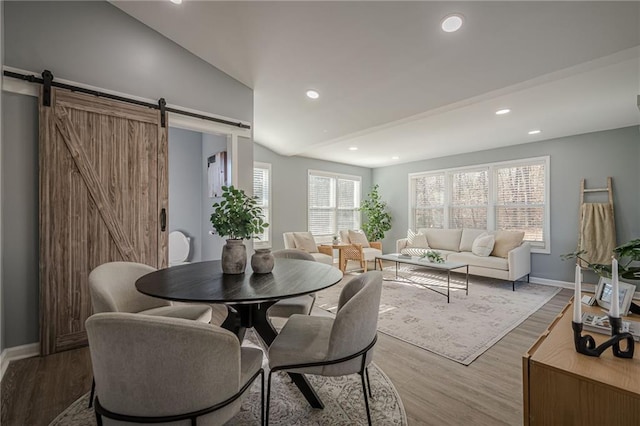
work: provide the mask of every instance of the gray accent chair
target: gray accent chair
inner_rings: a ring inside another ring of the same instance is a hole
[[[193,304],[179,304],[175,305],[169,301],[145,295],[135,289],[135,283],[137,279],[149,273],[156,271],[154,267],[134,262],[109,262],[94,268],[89,275],[89,289],[93,311],[94,313],[115,312],[133,313],[156,316],[179,318],[209,323],[212,317],[212,309],[209,305]],[[92,384],[89,406],[91,408],[95,391],[95,378]]]
[[[367,366],[371,363],[373,351],[377,338],[377,324],[382,286],[382,273],[378,271],[370,271],[351,280],[342,289],[335,318],[303,315],[292,315],[270,346],[268,354],[270,370],[268,377],[267,402],[265,417],[268,425],[271,387],[271,375],[277,371],[328,376],[339,376],[358,373],[361,377],[368,423],[372,424],[367,394],[371,395]]]
[[[284,299],[277,302],[269,308],[268,313],[269,317],[274,317],[287,318],[294,314],[308,315],[310,313],[316,298],[316,294],[310,294],[291,298]],[[315,261],[315,258],[310,254],[298,249],[285,249],[283,250],[275,251],[272,253],[275,258],[280,258]]]
[[[262,351],[258,349],[241,347],[237,337],[232,333],[220,327],[185,319],[122,313],[100,313],[89,317],[86,322],[93,372],[97,384],[95,406],[97,425],[119,425],[133,423],[161,423],[167,425],[195,424],[209,426],[224,424],[240,411],[242,398],[259,375],[261,379],[262,404],[264,408],[264,372],[262,368]]]
[[[110,262],[101,265],[92,270],[89,276],[89,284],[91,300],[94,313],[111,312],[123,312],[188,319],[207,323],[211,321],[212,310],[210,306],[201,304],[174,304],[170,301],[145,295],[136,290],[135,283],[137,279],[149,273],[156,271],[153,267],[139,263],[129,262]]]

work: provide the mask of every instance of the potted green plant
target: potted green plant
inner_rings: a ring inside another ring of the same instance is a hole
[[[635,262],[640,262],[640,239],[635,239],[615,248],[613,252],[618,260],[618,274],[620,278],[631,280],[640,280],[640,265]],[[587,252],[583,250],[571,253],[565,254],[560,257],[564,260],[576,258],[586,263],[588,267],[600,276],[611,277],[611,265],[590,263],[581,256]]]
[[[444,259],[443,258],[439,252],[433,250],[429,250],[421,255],[421,259],[425,259],[426,258],[429,262],[436,263],[444,263]]]
[[[386,209],[386,203],[381,198],[378,191],[379,185],[377,184],[373,186],[366,199],[362,201],[359,210],[365,214],[366,220],[362,226],[362,228],[369,241],[379,241],[383,239],[385,232],[391,229],[391,224],[392,218],[390,214]]]
[[[212,204],[214,210],[210,217],[210,221],[216,233],[223,237],[227,237],[226,243],[223,247],[221,261],[223,273],[232,274],[239,274],[244,273],[247,261],[246,248],[242,241],[251,238],[255,235],[262,233],[269,224],[265,222],[261,208],[257,204],[256,199],[247,195],[243,190],[234,188],[234,186],[223,186],[222,201]]]

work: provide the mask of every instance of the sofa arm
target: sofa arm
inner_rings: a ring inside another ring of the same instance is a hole
[[[531,273],[531,263],[530,244],[525,242],[518,247],[512,250],[508,254],[509,281],[515,281]]]
[[[400,253],[402,249],[406,248],[407,244],[407,238],[405,238],[397,240],[396,245],[396,252],[399,253]]]

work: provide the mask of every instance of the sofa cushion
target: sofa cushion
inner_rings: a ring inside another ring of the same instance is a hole
[[[426,233],[428,245],[433,249],[437,249],[453,251],[457,252],[459,250],[462,232],[462,229],[443,229],[429,228]]]
[[[293,236],[295,244],[295,248],[303,250],[309,253],[317,253],[318,251],[316,243],[311,233],[307,232],[294,232]]]
[[[367,248],[371,246],[370,245],[365,234],[361,231],[357,231],[349,230],[348,233],[351,244],[361,244],[363,248]]]
[[[472,247],[474,242],[477,237],[487,232],[485,230],[479,229],[463,228],[462,233],[459,249],[462,253],[463,251],[470,252],[472,251]]]
[[[466,263],[471,266],[474,266],[507,271],[508,269],[508,263],[507,259],[493,256],[485,257],[478,256],[470,252],[462,252],[458,253],[452,253],[447,258],[447,262],[457,262]]]
[[[495,238],[494,235],[488,234],[485,232],[476,238],[473,243],[471,252],[476,255],[482,257],[486,257],[490,255],[493,250],[495,242]]]
[[[523,240],[524,236],[524,231],[512,231],[500,230],[494,232],[495,240],[495,244],[491,256],[495,256],[505,258],[508,256],[508,252],[520,246]]]
[[[415,248],[413,247],[422,248],[429,248],[428,242],[425,234],[419,232],[415,234],[410,228],[407,233],[407,248]]]

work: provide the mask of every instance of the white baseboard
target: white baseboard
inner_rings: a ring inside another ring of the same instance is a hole
[[[1,366],[0,377],[0,382],[8,366],[11,361],[37,356],[40,354],[40,343],[31,343],[33,344],[28,344],[4,349],[0,354],[0,362]]]
[[[530,277],[530,282],[537,284],[554,286],[574,290],[574,283],[556,280],[547,279],[535,277]],[[595,293],[597,284],[583,283],[581,287],[582,291],[590,293]],[[633,300],[640,300],[640,291],[636,291],[633,297]]]
[[[530,282],[537,284],[554,286],[574,290],[574,282],[570,282],[548,279],[536,277],[530,277]],[[584,283],[582,285],[582,291],[590,293],[595,293],[596,284]]]

